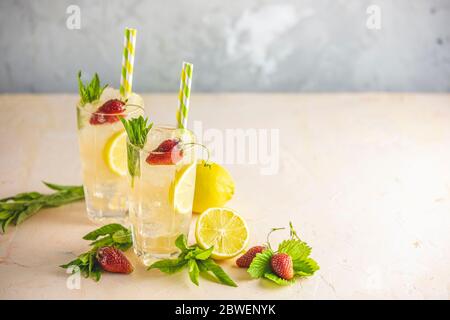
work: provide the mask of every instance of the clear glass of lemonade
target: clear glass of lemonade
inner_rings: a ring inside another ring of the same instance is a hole
[[[130,192],[129,197],[129,215],[132,231],[134,248],[135,252],[147,266],[156,259],[167,258],[179,253],[174,241],[181,234],[188,235],[191,220],[196,176],[195,136],[191,131],[167,126],[155,126],[148,132],[146,144],[142,150],[138,149],[128,141],[128,162],[134,161],[130,158],[133,149],[137,156],[132,156],[135,160],[138,167],[134,177],[129,175]]]
[[[111,222],[126,223],[128,216],[128,205],[127,201],[128,191],[127,169],[126,136],[120,117],[127,119],[137,117],[144,114],[142,99],[137,95],[133,94],[118,112],[114,108],[114,104],[109,110],[101,111],[106,102],[113,100],[118,97],[118,91],[107,88],[97,102],[83,105],[77,104],[78,135],[84,188],[88,217],[95,222]]]

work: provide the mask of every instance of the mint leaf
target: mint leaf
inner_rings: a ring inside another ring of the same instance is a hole
[[[40,209],[48,207],[56,207],[75,201],[80,200],[84,198],[83,186],[61,186],[49,183],[44,183],[50,188],[57,191],[51,194],[42,194],[38,192],[32,192],[20,193],[14,196],[4,198],[0,200],[0,225],[3,232],[6,232],[7,227],[12,223],[17,226],[40,210]]]
[[[264,278],[268,279],[274,282],[279,285],[284,285],[282,286],[290,285],[294,283],[295,283],[295,279],[287,280],[284,279],[279,277],[275,274],[273,272],[269,272],[264,274]]]
[[[118,231],[122,230],[123,231],[128,231],[128,229],[121,225],[116,223],[112,223],[101,227],[87,234],[82,238],[85,240],[96,240],[98,237],[106,235],[111,235]]]
[[[194,259],[190,259],[188,263],[189,271],[189,276],[191,280],[194,284],[198,286],[199,284],[199,272],[200,274],[199,268],[195,260]]]
[[[178,236],[175,242],[176,247],[180,249],[183,252],[188,250],[187,241],[186,235],[182,234],[179,236]]]
[[[66,269],[71,266],[75,266],[79,267],[81,274],[86,278],[90,278],[96,281],[100,280],[103,270],[98,262],[96,257],[98,249],[102,247],[109,246],[114,247],[120,250],[125,251],[132,246],[131,231],[119,224],[110,224],[99,228],[85,235],[83,239],[88,240],[94,240],[89,244],[93,249],[81,254],[75,259],[66,264],[59,266]],[[75,272],[74,268],[73,272]]]
[[[311,251],[311,247],[310,247],[305,243],[301,241],[297,240],[289,239],[291,240],[285,240],[279,245],[278,250],[279,253],[285,253],[291,256],[292,260],[303,259],[304,259],[310,255]]]
[[[134,187],[134,177],[139,175],[140,171],[139,150],[143,148],[146,142],[148,133],[152,127],[154,123],[148,123],[148,119],[141,116],[137,118],[133,118],[129,120],[120,117],[120,119],[127,133],[129,144],[127,142],[127,148],[128,170],[131,177],[131,186]]]
[[[83,239],[90,240],[97,239],[89,244],[95,249],[107,246],[112,246],[117,248],[122,251],[126,251],[128,249],[132,246],[132,240],[131,231],[119,224],[108,224],[87,234]]]
[[[31,216],[41,209],[43,206],[43,204],[41,203],[35,203],[28,206],[28,207],[19,214],[15,222],[16,226],[17,225],[23,222],[23,221]]]
[[[272,250],[268,249],[260,253],[258,253],[255,257],[247,270],[247,271],[253,279],[254,278],[260,278],[264,276],[264,274],[269,273],[271,272],[270,261],[273,255],[274,254]]]
[[[200,260],[196,262],[200,265],[202,265],[201,269],[204,270],[211,271],[221,283],[230,286],[237,287],[237,284],[227,275],[223,269],[210,258],[206,260]]]
[[[293,265],[294,271],[296,275],[305,276],[309,276],[313,275],[316,271],[320,269],[316,261],[311,258],[306,258],[308,259],[300,260],[295,260],[293,261]]]
[[[120,231],[117,231],[112,235],[112,239],[115,244],[121,244],[119,245],[128,244],[132,244],[132,238],[130,230],[118,230]]]
[[[101,87],[99,77],[96,72],[88,85],[88,83],[84,84],[81,79],[81,71],[79,71],[77,75],[78,85],[79,88],[80,102],[83,107],[87,103],[93,102],[99,99],[104,90],[108,85]]]
[[[178,272],[183,269],[183,268],[188,262],[188,260],[178,258],[176,259],[167,259],[158,261],[154,263],[148,267],[148,270],[153,269],[158,269],[163,272],[168,274],[172,274]]]
[[[211,255],[214,248],[213,246],[208,249],[204,250],[201,250],[195,254],[195,259],[200,260],[204,260],[208,259]]]

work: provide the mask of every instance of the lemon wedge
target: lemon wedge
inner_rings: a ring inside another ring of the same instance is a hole
[[[127,161],[126,138],[126,134],[125,130],[114,133],[107,141],[103,150],[103,154],[105,162],[107,166],[111,171],[120,176],[125,176],[127,173]]]
[[[196,163],[185,165],[178,169],[175,175],[175,178],[170,187],[169,194],[169,201],[177,212],[183,214],[191,214],[195,189],[196,167]]]

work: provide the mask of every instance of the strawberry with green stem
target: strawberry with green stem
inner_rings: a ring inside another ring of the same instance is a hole
[[[257,254],[251,263],[247,271],[252,278],[265,278],[274,282],[280,285],[286,285],[295,283],[297,277],[304,277],[313,275],[319,268],[315,260],[309,257],[312,248],[302,241],[294,229],[292,223],[289,223],[290,231],[290,239],[282,241],[279,245],[277,251],[274,251],[269,240],[270,235],[275,231],[285,229],[283,228],[275,228],[270,231],[267,237],[267,249]]]

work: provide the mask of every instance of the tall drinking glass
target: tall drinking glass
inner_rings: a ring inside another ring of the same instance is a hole
[[[130,181],[129,204],[129,215],[133,238],[134,251],[147,266],[156,259],[170,257],[179,252],[174,243],[176,239],[180,234],[188,235],[191,219],[195,187],[196,167],[196,158],[194,149],[195,137],[191,131],[184,129],[179,129],[167,126],[155,126],[148,132],[146,145],[141,151],[127,140],[128,152],[128,163],[135,167],[135,176],[129,175]]]
[[[126,147],[126,134],[119,118],[133,118],[144,114],[144,110],[140,105],[128,104],[124,106],[124,112],[106,114],[98,110],[100,103],[77,106],[78,133],[85,197],[88,217],[95,222],[113,222],[126,223],[128,214],[127,191],[128,193]]]

